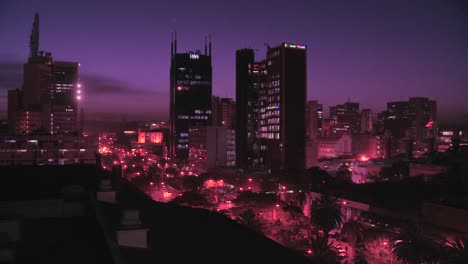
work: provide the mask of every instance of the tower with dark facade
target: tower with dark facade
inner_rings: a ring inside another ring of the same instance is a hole
[[[190,141],[189,134],[190,127],[207,126],[211,124],[212,76],[211,53],[211,38],[208,47],[205,42],[205,51],[203,54],[199,51],[180,53],[177,52],[177,36],[175,35],[171,43],[170,93],[170,129],[169,150],[171,158],[181,163],[187,163],[189,156],[189,143]]]
[[[73,134],[78,132],[77,123],[77,100],[81,99],[80,95],[76,96],[75,92],[80,92],[78,81],[78,63],[74,62],[63,62],[53,61],[52,54],[48,52],[39,51],[39,16],[37,13],[34,19],[33,26],[30,38],[30,51],[28,62],[23,65],[23,90],[9,90],[8,103],[9,129],[11,134]]]
[[[306,47],[302,45],[284,43],[274,48],[268,47],[266,60],[255,63],[253,50],[245,49],[237,51],[236,68],[237,129],[238,163],[241,167],[254,165],[273,170],[301,170],[305,168],[305,157],[306,129],[305,125],[306,99]]]
[[[257,107],[257,94],[256,87],[253,85],[250,71],[254,63],[254,51],[251,49],[242,49],[236,51],[236,162],[236,166],[244,169],[250,166],[249,161],[250,152],[252,151],[252,139],[255,135],[251,133],[255,133],[252,128],[255,121],[254,112]]]

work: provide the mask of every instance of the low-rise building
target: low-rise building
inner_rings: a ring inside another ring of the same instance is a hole
[[[54,165],[77,164],[96,164],[97,160],[98,140],[94,137],[69,136],[53,135],[27,135],[23,136],[0,136],[0,166],[17,165]]]
[[[339,137],[328,137],[324,138],[324,137],[318,139],[318,158],[334,158],[348,155],[352,155],[352,139],[350,135],[342,135]]]

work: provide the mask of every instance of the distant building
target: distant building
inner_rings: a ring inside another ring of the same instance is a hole
[[[306,168],[310,168],[310,167],[318,165],[318,152],[317,137],[321,136],[322,130],[322,105],[315,101],[309,101],[308,100],[306,110]]]
[[[209,43],[209,52],[205,43],[205,53],[197,52],[177,53],[177,39],[173,39],[171,46],[170,94],[170,138],[169,149],[170,157],[181,163],[187,163],[189,156],[189,147],[190,143],[189,132],[190,128],[194,126],[209,126],[212,122],[211,118],[212,114],[211,106],[212,102],[212,76],[211,53],[211,42]]]
[[[365,109],[361,110],[361,116],[360,123],[361,127],[360,132],[363,133],[369,133],[373,131],[373,119],[372,110],[370,109]]]
[[[234,167],[236,163],[235,146],[235,132],[234,130],[224,126],[220,126],[216,127],[212,126],[207,128],[206,148],[207,162],[207,170],[216,167]]]
[[[331,106],[330,109],[330,118],[329,125],[331,136],[339,136],[345,134],[355,134],[359,133],[361,129],[360,124],[360,119],[361,119],[359,111],[359,103],[347,102],[341,105]]]
[[[225,126],[229,128],[235,128],[235,119],[236,105],[234,101],[230,98],[221,98],[221,126]]]
[[[19,165],[55,165],[78,164],[97,164],[97,156],[98,143],[97,138],[91,137],[64,136],[54,135],[31,135],[17,136],[0,136],[0,166]]]
[[[53,61],[51,53],[47,52],[38,51],[39,21],[39,16],[36,14],[31,35],[30,52],[30,56],[27,63],[23,66],[23,90],[10,90],[8,93],[8,114],[9,130],[10,134],[20,135],[37,134],[54,134],[65,135],[78,134],[79,132],[77,121],[78,102],[81,98],[81,86],[78,82],[78,63],[74,62],[67,62]]]
[[[355,134],[357,135],[352,135],[352,144],[353,154],[357,156],[364,156],[368,158],[378,158],[383,157],[377,152],[380,150],[380,146],[378,142],[378,138],[376,135],[372,134]]]
[[[336,158],[341,156],[345,156],[352,155],[352,136],[344,134],[338,137],[322,137],[318,139],[318,158]]]
[[[412,150],[416,156],[421,155],[427,152],[433,152],[435,147],[434,141],[437,136],[437,105],[435,101],[420,97],[412,97],[407,101],[391,102],[387,103],[387,111],[379,114],[378,121],[384,127],[379,127],[379,131],[390,131],[392,138],[391,151],[391,155],[395,155],[399,153],[405,153],[408,149],[402,141],[414,140],[414,144]]]
[[[216,96],[212,96],[212,126],[225,126],[231,128],[235,128],[235,121],[236,103],[230,98],[221,98]]]

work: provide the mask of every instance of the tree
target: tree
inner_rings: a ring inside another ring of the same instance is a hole
[[[422,234],[421,230],[418,228],[413,228],[406,231],[404,231],[394,238],[395,242],[392,249],[394,256],[401,262],[407,264],[423,264],[438,263],[441,257],[442,253],[442,248],[441,244],[437,241],[431,239]]]
[[[341,165],[336,173],[336,183],[342,183],[340,184],[347,183],[351,183],[352,181],[351,176],[352,178],[352,173],[348,166],[344,165]]]
[[[323,230],[325,238],[328,238],[328,233],[336,227],[341,225],[342,223],[341,205],[337,201],[337,199],[326,192],[319,195],[320,196],[313,200],[311,207],[311,223],[315,226],[320,230]]]
[[[205,197],[200,194],[193,192],[186,192],[170,201],[172,203],[182,205],[198,207],[210,207],[212,204],[208,202],[208,201]]]
[[[459,238],[454,241],[455,242],[448,243],[447,254],[447,256],[442,259],[441,263],[444,264],[455,264],[468,263],[468,238],[464,237],[466,238]]]
[[[359,244],[363,242],[364,238],[363,233],[363,229],[362,225],[358,222],[354,220],[351,220],[351,221],[344,223],[342,228],[341,231],[341,238],[347,242],[354,248]]]
[[[139,176],[138,176],[131,179],[130,182],[144,192],[148,194],[150,193],[150,179],[147,177],[143,175]]]
[[[237,221],[242,224],[253,230],[257,231],[258,232],[262,232],[263,229],[265,225],[263,220],[259,215],[255,214],[253,210],[249,209],[244,211],[237,217]]]
[[[336,264],[340,263],[340,258],[338,253],[338,249],[331,243],[329,242],[327,237],[316,234],[309,236],[309,247],[311,258],[315,263],[332,264]]]

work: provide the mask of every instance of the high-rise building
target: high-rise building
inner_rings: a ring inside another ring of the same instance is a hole
[[[257,109],[257,87],[253,84],[251,76],[254,72],[251,69],[254,63],[254,51],[251,49],[242,49],[236,51],[236,166],[244,169],[252,165],[250,161],[249,163],[250,154],[253,148],[253,143],[257,129],[257,121],[255,116],[255,112]],[[258,75],[258,69],[256,73]]]
[[[31,35],[30,44],[30,56],[27,63],[24,64],[23,87],[22,91],[18,90],[13,90],[9,91],[8,101],[9,121],[9,129],[11,134],[29,134],[33,133],[48,134],[72,134],[78,132],[77,125],[77,100],[81,99],[81,95],[75,96],[75,92],[81,93],[78,81],[78,63],[72,62],[54,62],[51,53],[47,52],[38,51],[39,43],[39,16],[36,14]]]
[[[208,169],[216,167],[235,167],[235,131],[225,126],[211,126],[207,128],[206,148],[207,166]]]
[[[428,98],[414,97],[407,101],[391,102],[387,103],[387,111],[379,115],[379,119],[383,119],[383,129],[391,134],[392,142],[391,148],[388,152],[392,155],[408,151],[409,147],[400,147],[408,145],[407,143],[404,144],[399,141],[409,142],[412,141],[414,146],[411,148],[415,155],[429,151],[433,151],[434,146],[430,146],[434,140],[437,134],[437,108],[436,101],[430,100]]]
[[[361,128],[360,126],[360,122],[359,103],[347,102],[343,104],[330,107],[330,128],[332,136],[339,136],[343,134],[355,134],[359,133]]]
[[[207,126],[211,124],[212,110],[212,76],[211,53],[211,39],[209,45],[209,51],[207,51],[207,46],[205,42],[205,53],[202,55],[200,51],[181,53],[177,53],[177,38],[174,38],[171,43],[171,58],[170,81],[170,147],[169,149],[170,157],[182,163],[187,163],[189,155],[189,129],[193,126]]]
[[[222,98],[220,99],[221,113],[221,121],[220,126],[225,126],[230,128],[234,128],[235,126],[235,119],[236,105],[234,101],[230,98]]]
[[[306,68],[306,47],[303,45],[284,43],[279,46],[267,49],[266,69],[265,100],[265,105],[259,105],[259,127],[258,136],[260,139],[261,160],[265,167],[272,169],[300,170],[305,168],[305,136],[306,132],[305,123],[306,94],[307,90],[306,79],[307,75]]]
[[[360,123],[361,127],[360,132],[363,133],[368,133],[372,131],[373,125],[372,120],[373,118],[371,109],[363,109],[361,112],[361,116]]]

